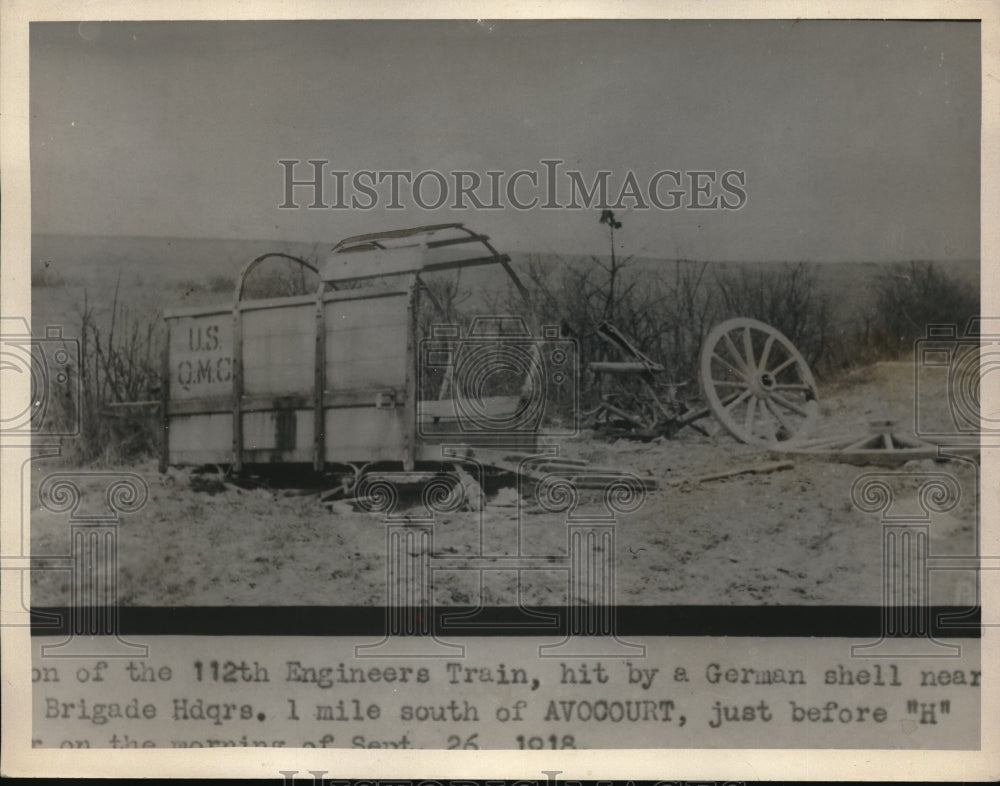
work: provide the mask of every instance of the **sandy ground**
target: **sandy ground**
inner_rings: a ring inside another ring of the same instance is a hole
[[[858,476],[887,469],[847,465],[819,458],[795,459],[793,469],[701,483],[684,482],[697,475],[773,460],[758,448],[740,444],[722,431],[708,438],[689,430],[673,440],[648,443],[603,440],[587,433],[563,446],[564,454],[660,478],[660,489],[649,493],[640,510],[616,519],[616,603],[626,605],[710,604],[715,605],[879,605],[882,601],[882,529],[877,515],[857,510],[849,492]],[[120,469],[141,474],[149,485],[149,500],[141,510],[123,517],[119,529],[119,603],[138,606],[283,605],[384,605],[386,598],[386,532],[382,516],[339,505],[333,513],[320,506],[316,496],[285,496],[281,490],[216,488],[184,469],[160,475],[152,463]],[[558,605],[575,600],[560,565],[567,552],[566,515],[544,511],[525,499],[510,507],[517,495],[502,489],[481,514],[462,512],[439,515],[434,524],[434,553],[451,557],[477,554],[482,536],[483,553],[515,553],[519,537],[523,554],[551,556],[551,568],[516,571],[435,570],[433,600],[442,605]],[[863,433],[865,419],[894,416],[903,431],[912,431],[913,365],[908,363],[881,363],[854,373],[821,390],[823,413],[819,434]],[[975,553],[977,474],[973,462],[921,460],[898,470],[893,482],[901,510],[915,511],[918,480],[905,473],[945,472],[953,476],[963,492],[961,500],[951,511],[934,515],[931,525],[931,555]],[[40,502],[38,488],[48,473],[66,470],[53,460],[33,461],[31,480],[31,542],[34,555],[70,553],[68,515],[49,512]],[[936,574],[931,587],[935,604],[964,604],[975,601],[971,574],[953,571]],[[69,573],[61,570],[38,570],[32,578],[33,605],[61,605],[69,602]],[[85,505],[99,501],[103,479],[81,476]],[[594,494],[583,493],[576,515],[600,512],[603,506]]]

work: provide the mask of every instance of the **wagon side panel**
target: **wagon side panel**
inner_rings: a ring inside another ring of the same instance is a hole
[[[300,297],[243,306],[240,310],[170,316],[168,353],[164,367],[168,384],[166,424],[169,465],[234,462],[234,445],[239,445],[241,464],[313,463],[317,431],[314,426],[318,399],[322,420],[322,459],[329,463],[407,460],[413,423],[408,424],[408,384],[414,372],[409,368],[410,292],[331,292],[323,299],[321,320],[314,299]],[[239,415],[240,433],[234,431],[234,412]],[[238,381],[241,392],[237,407],[234,392]],[[322,389],[317,397],[316,380],[322,380]],[[317,328],[323,331],[323,341],[317,342]]]
[[[314,307],[307,301],[297,298],[286,302],[273,302],[264,307],[243,308],[242,313],[242,342],[243,393],[241,405],[243,462],[249,464],[288,463],[304,463],[312,460],[313,424],[312,392],[314,383],[315,329]]]
[[[325,354],[325,459],[329,462],[364,461],[400,461],[406,450],[405,407],[407,368],[408,293],[402,292],[373,296],[362,293],[355,299],[336,299],[325,303],[324,323],[326,327]]]
[[[307,396],[313,388],[313,374],[315,331],[314,308],[308,303],[297,302],[289,305],[273,305],[266,308],[243,309],[242,318],[243,340],[243,393],[247,396],[267,395],[278,396],[298,394]]]

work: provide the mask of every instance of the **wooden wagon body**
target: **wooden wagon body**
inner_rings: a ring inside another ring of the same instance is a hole
[[[524,291],[506,256],[498,253],[486,238],[458,224],[444,224],[347,238],[333,248],[322,271],[296,259],[320,275],[316,293],[256,301],[243,297],[247,276],[272,254],[254,260],[241,271],[233,303],[224,307],[173,310],[166,313],[167,337],[164,355],[161,412],[163,435],[161,465],[229,465],[238,472],[248,465],[311,465],[316,472],[335,464],[396,463],[411,471],[419,462],[441,461],[443,444],[489,444],[530,451],[536,447],[538,435],[524,430],[512,434],[470,433],[464,429],[449,401],[418,402],[418,318],[421,296],[428,294],[423,274],[480,265],[497,265],[505,269],[520,291]],[[517,397],[499,398],[489,404],[498,408],[517,406]]]

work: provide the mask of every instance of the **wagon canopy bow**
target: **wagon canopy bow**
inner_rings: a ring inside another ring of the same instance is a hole
[[[427,273],[474,266],[496,264],[501,265],[524,299],[528,300],[527,290],[511,266],[509,256],[498,252],[490,243],[488,236],[474,232],[460,223],[448,223],[352,236],[340,241],[331,251],[320,277],[324,282],[334,285],[338,282],[357,281],[395,275]]]

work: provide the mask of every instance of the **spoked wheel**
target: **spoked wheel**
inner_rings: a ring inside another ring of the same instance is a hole
[[[729,433],[743,442],[768,445],[795,440],[808,436],[815,427],[819,414],[816,385],[807,363],[788,338],[772,327],[753,319],[735,318],[717,325],[709,334],[702,348],[700,366],[702,389],[712,412]]]

